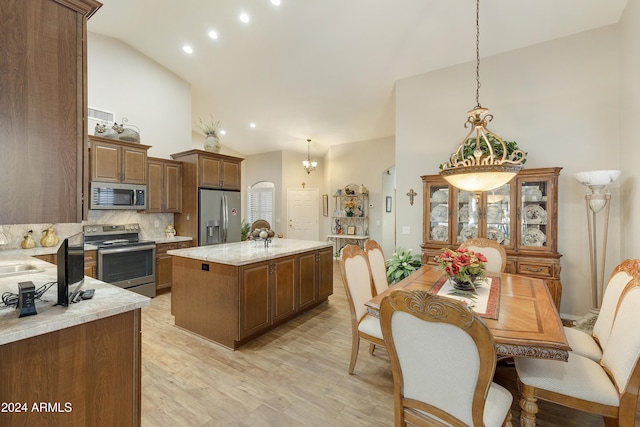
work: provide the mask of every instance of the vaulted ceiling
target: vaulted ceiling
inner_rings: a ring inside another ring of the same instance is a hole
[[[120,39],[192,84],[192,118],[215,116],[226,131],[223,143],[245,155],[284,149],[307,152],[306,138],[312,139],[312,152],[322,153],[331,145],[395,135],[394,84],[400,79],[457,64],[475,60],[475,30],[476,2],[472,0],[284,0],[277,6],[266,0],[102,0],[103,6],[89,21],[89,31]],[[628,0],[482,0],[480,7],[481,56],[488,56],[618,22]],[[246,13],[251,20],[246,24],[239,20],[240,13]],[[183,45],[191,45],[193,54],[183,52]],[[207,36],[211,30],[217,31],[217,40]],[[470,108],[475,99],[470,93]]]

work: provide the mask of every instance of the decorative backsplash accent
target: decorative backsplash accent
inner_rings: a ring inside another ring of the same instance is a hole
[[[130,211],[107,210],[101,211],[90,210],[88,221],[81,223],[10,224],[12,225],[0,225],[0,231],[6,238],[7,243],[0,246],[0,250],[21,249],[20,244],[29,230],[33,230],[33,238],[36,242],[36,247],[40,247],[40,240],[47,228],[53,226],[55,232],[61,241],[65,238],[78,233],[82,231],[84,225],[99,224],[120,224],[139,223],[141,228],[141,239],[147,240],[162,239],[166,238],[165,231],[168,224],[173,224],[174,216],[170,213],[157,213],[147,214]],[[2,242],[2,236],[0,236],[0,242]]]

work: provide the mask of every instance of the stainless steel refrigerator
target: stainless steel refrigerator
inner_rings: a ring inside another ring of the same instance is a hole
[[[199,228],[198,233],[200,246],[224,243],[239,242],[241,238],[241,193],[238,191],[228,191],[207,189],[199,188],[198,208]]]

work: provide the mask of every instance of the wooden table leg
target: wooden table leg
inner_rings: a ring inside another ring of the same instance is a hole
[[[537,398],[534,397],[535,388],[531,386],[525,384],[521,384],[521,396],[519,401],[519,405],[521,409],[520,424],[521,427],[535,427],[536,423],[535,424],[536,415],[538,411]]]

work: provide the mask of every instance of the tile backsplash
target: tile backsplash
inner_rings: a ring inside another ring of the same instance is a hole
[[[43,236],[46,229],[52,225],[56,234],[61,240],[82,231],[84,225],[99,224],[120,224],[139,223],[141,228],[141,239],[150,240],[165,238],[165,229],[168,224],[173,224],[174,215],[170,213],[153,213],[149,214],[126,210],[90,210],[88,220],[78,223],[15,224],[7,225],[0,225],[0,242],[2,242],[2,234],[6,239],[7,243],[0,246],[0,250],[19,249],[21,243],[28,231],[32,229],[32,236],[36,243],[36,247],[40,247],[40,240]]]

